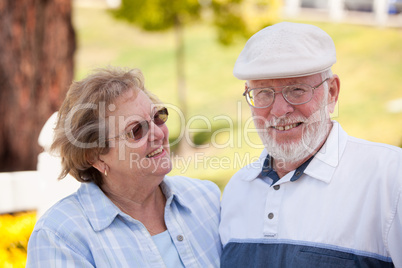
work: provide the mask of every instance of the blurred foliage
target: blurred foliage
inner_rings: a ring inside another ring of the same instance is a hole
[[[161,31],[170,29],[179,25],[186,25],[200,20],[204,18],[208,21],[212,21],[215,26],[218,33],[218,40],[223,44],[231,44],[236,36],[250,37],[257,29],[271,24],[278,20],[281,0],[177,0],[173,1],[169,0],[122,0],[120,8],[109,10],[115,17],[129,22],[147,31]]]
[[[198,129],[192,136],[192,142],[197,146],[204,145],[210,143],[212,139],[217,137],[221,132],[224,132],[231,127],[229,123],[227,122],[221,122],[217,123],[213,123],[209,125],[205,126],[205,128]],[[236,131],[236,128],[232,130]]]
[[[260,29],[273,24],[279,20],[279,10],[282,2],[278,0],[271,0],[267,1],[261,0],[212,0],[211,5],[213,12],[213,23],[216,27],[218,34],[218,39],[222,44],[227,45],[231,44],[238,36],[248,38]]]
[[[200,16],[201,6],[197,0],[177,0],[173,1],[169,0],[138,0],[134,1],[130,0],[122,0],[120,7],[110,12],[117,18],[125,20],[138,26],[147,31],[157,31],[169,29],[173,27],[178,23],[188,23],[199,18]]]
[[[22,212],[20,213],[10,214],[6,214],[0,215],[0,267],[9,268],[7,267],[14,268],[25,267],[26,260],[27,254],[27,246],[29,238],[33,230],[36,220],[36,212]]]

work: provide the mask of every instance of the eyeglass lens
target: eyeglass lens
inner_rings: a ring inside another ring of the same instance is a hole
[[[135,140],[139,140],[145,136],[148,133],[149,129],[149,121],[144,120],[135,125],[134,126],[127,134],[127,137]],[[164,107],[156,112],[151,120],[158,126],[162,125],[167,121],[168,117],[168,112],[167,108]]]
[[[292,104],[302,104],[307,102],[311,100],[313,91],[313,87],[307,85],[302,84],[298,85],[293,85],[284,87],[281,92],[276,92],[271,88],[258,88],[250,90],[247,95],[247,100],[249,104],[255,107],[266,107],[270,106],[273,102],[276,94],[282,93],[282,94],[287,101]]]

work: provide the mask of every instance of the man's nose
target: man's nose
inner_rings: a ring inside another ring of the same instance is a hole
[[[292,104],[288,103],[281,92],[277,92],[279,93],[275,93],[275,96],[274,101],[271,106],[271,110],[270,113],[276,117],[278,118],[286,115],[293,112],[294,110],[294,108]]]

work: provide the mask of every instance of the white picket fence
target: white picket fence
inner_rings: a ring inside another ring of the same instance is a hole
[[[24,171],[20,172],[0,173],[0,213],[7,213],[19,211],[30,210],[37,210],[39,206],[38,202],[39,200],[40,187],[38,172],[36,171]]]
[[[16,172],[0,173],[0,214],[17,212],[22,211],[31,211],[36,210],[39,217],[52,205],[62,198],[76,191],[80,184],[80,183],[70,176],[60,181],[57,180],[59,163],[58,159],[53,159],[48,155],[43,155],[42,158],[48,158],[46,162],[43,163],[45,170],[26,171]]]
[[[14,172],[0,173],[0,214],[36,210],[38,218],[51,206],[59,200],[68,195],[76,191],[79,187],[80,183],[70,176],[67,177],[60,181],[56,180],[61,170],[61,165],[60,158],[52,156],[47,152],[53,139],[53,129],[56,118],[56,112],[48,120],[41,131],[38,142],[44,149],[43,153],[39,154],[38,159],[37,170]]]

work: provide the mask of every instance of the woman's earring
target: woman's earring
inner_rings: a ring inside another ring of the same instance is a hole
[[[107,178],[108,173],[107,175],[107,171],[105,167],[104,174]]]

